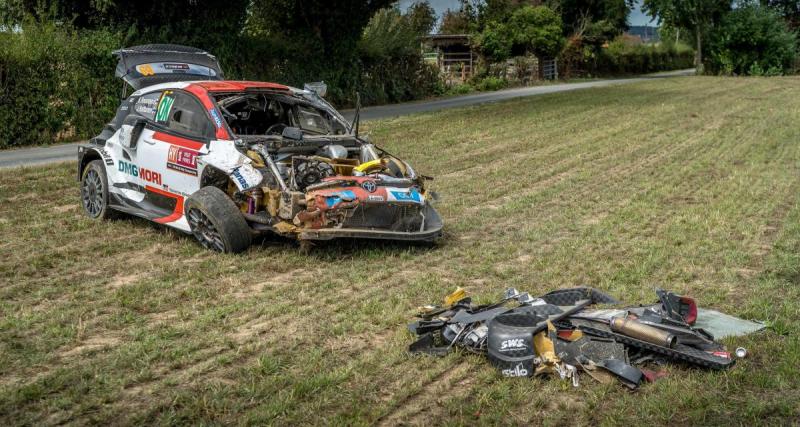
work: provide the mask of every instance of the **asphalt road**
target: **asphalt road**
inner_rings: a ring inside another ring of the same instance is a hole
[[[577,83],[569,83],[511,89],[492,92],[488,92],[424,101],[362,108],[361,119],[366,121],[459,107],[499,101],[515,98],[532,96],[590,88],[603,87],[634,83],[657,78],[665,78],[685,76],[694,74],[694,69],[689,69],[648,75],[634,78],[601,80]],[[51,146],[15,149],[0,151],[0,168],[40,165],[45,164],[72,160],[76,158],[77,148],[79,142]],[[345,117],[352,117],[352,111],[343,111]]]

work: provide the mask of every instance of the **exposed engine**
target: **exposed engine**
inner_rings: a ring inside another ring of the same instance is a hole
[[[320,183],[325,178],[335,175],[333,167],[328,161],[330,159],[318,159],[302,157],[296,157],[292,159],[293,161],[291,183],[291,187],[299,191],[303,191],[309,186]]]
[[[323,235],[325,230],[352,230],[365,238],[364,233],[384,231],[408,233],[422,232],[426,225],[426,213],[441,228],[440,219],[426,201],[425,177],[418,176],[408,164],[354,135],[342,132],[342,125],[333,110],[306,105],[284,96],[273,96],[258,94],[218,99],[220,107],[232,128],[240,132],[238,146],[264,178],[260,186],[242,191],[230,183],[227,190],[239,205],[247,220],[281,234],[301,234],[300,238],[330,238]]]

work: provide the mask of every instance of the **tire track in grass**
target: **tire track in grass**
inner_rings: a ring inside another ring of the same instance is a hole
[[[474,368],[470,367],[469,362],[460,362],[454,366],[446,368],[428,379],[413,390],[409,390],[406,395],[390,407],[388,412],[376,420],[377,426],[391,426],[401,423],[415,425],[414,419],[420,416],[423,410],[430,408],[432,402],[440,400],[442,395],[453,393],[455,388],[469,378]]]
[[[610,193],[614,194],[613,189],[619,186],[627,184],[629,179],[641,171],[652,170],[653,166],[661,165],[671,165],[665,160],[676,155],[682,154],[685,150],[691,150],[695,144],[692,140],[684,140],[681,144],[669,145],[667,149],[653,152],[645,158],[634,163],[630,162],[619,162],[618,158],[614,158],[616,165],[609,169],[605,168],[611,172],[605,174],[613,178],[609,180],[591,180],[591,179],[592,174],[584,180],[590,180],[593,185],[580,185],[580,191],[576,192],[568,192],[571,194],[577,194],[583,197],[589,194],[596,193],[599,188],[608,188],[610,184],[616,184],[616,187],[611,187]],[[518,208],[512,207],[508,209],[502,209],[495,215],[506,216],[509,210],[513,211]],[[505,228],[511,224],[505,223],[493,225],[495,227]],[[547,189],[554,193],[563,185],[561,185]],[[639,157],[635,156],[625,156],[632,161]],[[655,169],[665,170],[669,170],[667,166]],[[636,150],[634,154],[640,151],[647,151],[646,147],[640,150]],[[563,204],[572,204],[572,198]],[[553,212],[554,217],[564,214]],[[598,166],[597,169],[603,170],[604,166]],[[528,194],[528,196],[533,196],[536,194]],[[657,143],[652,146],[660,146]],[[649,180],[643,180],[644,183]],[[531,193],[535,193],[534,189]]]

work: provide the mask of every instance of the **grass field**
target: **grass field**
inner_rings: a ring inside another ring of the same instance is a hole
[[[435,247],[366,242],[323,244],[304,256],[292,242],[269,238],[239,257],[206,252],[190,238],[135,219],[93,223],[81,214],[73,164],[0,172],[0,424],[197,424],[201,423],[314,424],[621,424],[630,425],[789,424],[800,420],[800,78],[738,79],[692,77],[557,94],[368,124],[374,141],[410,161],[419,172],[435,176],[434,187],[443,197],[438,206],[446,222],[446,237]],[[745,346],[751,354],[729,372],[711,372],[668,364],[669,377],[632,393],[618,385],[598,385],[585,375],[578,390],[556,380],[505,380],[481,357],[456,353],[444,358],[410,357],[405,351],[412,338],[405,328],[418,305],[434,302],[460,284],[481,301],[493,300],[510,285],[535,294],[581,284],[598,287],[629,303],[653,303],[656,285],[694,296],[701,305],[771,324],[766,333],[725,341],[730,347]]]

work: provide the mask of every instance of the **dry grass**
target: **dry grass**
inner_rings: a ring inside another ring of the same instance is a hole
[[[340,242],[320,246],[303,256],[292,242],[269,238],[239,257],[204,252],[192,239],[133,218],[97,224],[80,215],[73,164],[0,172],[0,417],[4,424],[151,424],[248,423],[265,424],[428,424],[488,422],[510,424],[788,424],[799,421],[800,233],[800,79],[683,78],[559,94],[371,123],[373,140],[411,161],[417,170],[436,177],[435,188],[444,198],[438,207],[446,221],[446,238],[435,247],[369,242]],[[586,378],[576,391],[556,381],[503,379],[479,356],[453,355],[440,359],[408,356],[404,351],[411,338],[404,328],[417,305],[436,301],[458,284],[485,301],[511,286],[534,293],[587,283],[634,303],[652,302],[654,285],[693,295],[704,305],[741,316],[770,321],[768,333],[728,342],[747,347],[752,355],[729,372],[717,373],[670,365],[670,377],[631,394],[620,386],[597,385]]]

